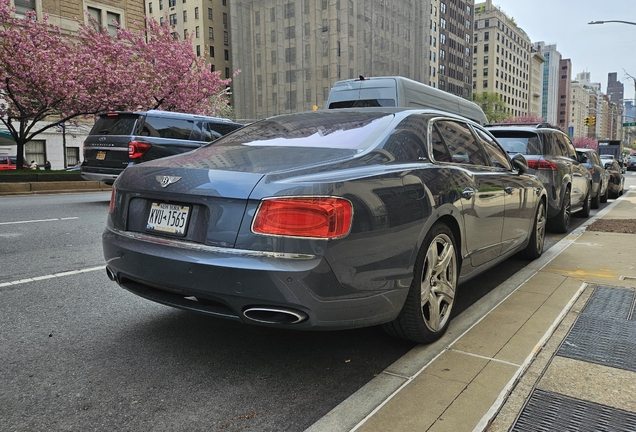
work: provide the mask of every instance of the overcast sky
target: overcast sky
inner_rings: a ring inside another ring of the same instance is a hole
[[[597,25],[587,25],[591,21],[623,20],[636,23],[636,0],[493,0],[493,4],[497,6],[517,23],[527,34],[532,42],[543,41],[547,44],[556,44],[562,58],[572,60],[572,79],[576,79],[576,74],[586,71],[591,73],[591,81],[601,83],[602,92],[607,92],[607,77],[609,72],[617,72],[617,77],[625,86],[625,99],[634,99],[634,81],[626,77],[625,71],[636,78],[636,25],[620,23],[608,23]]]

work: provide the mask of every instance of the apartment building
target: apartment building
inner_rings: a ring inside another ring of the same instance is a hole
[[[549,123],[554,125],[558,124],[559,92],[560,67],[561,55],[557,50],[556,44],[548,44],[541,41],[534,44],[534,48],[542,54],[546,60],[543,66],[542,93],[542,102],[541,117]]]
[[[532,115],[536,117],[541,117],[542,113],[543,73],[543,65],[546,60],[543,55],[532,47],[530,61],[530,73],[528,97],[528,114]]]
[[[440,0],[431,0],[430,9],[429,40],[429,71],[428,84],[433,87],[438,87],[439,67],[438,58],[439,60],[439,14]]]
[[[474,2],[458,0],[439,0],[439,52],[438,85],[439,89],[471,100],[473,91],[472,82],[473,56],[472,52],[474,24]]]
[[[571,69],[572,67],[570,59],[561,59],[559,65],[558,103],[557,116],[557,121],[555,125],[559,127],[563,131],[567,133],[569,131],[570,121],[570,109],[571,87]]]
[[[536,100],[541,98],[532,95],[530,86],[531,82],[531,66],[537,66],[541,64],[542,56],[534,56],[531,42],[525,31],[518,27],[513,19],[509,17],[500,9],[492,4],[492,0],[475,4],[475,18],[473,70],[473,91],[477,93],[496,93],[500,95],[506,106],[509,116],[514,117],[531,113],[531,100],[536,105]]]
[[[429,81],[429,54],[430,0],[415,2],[407,0],[295,0],[232,0],[230,4],[232,52],[232,68],[242,72],[233,80],[234,104],[237,120],[245,122],[277,114],[324,108],[330,88],[335,81],[363,76],[400,75],[425,83]]]
[[[584,119],[588,117],[589,95],[589,91],[583,83],[577,80],[572,80],[570,87],[570,110],[569,123],[572,128],[572,138],[588,137],[588,127],[586,127]]]
[[[231,78],[233,71],[231,50],[232,44],[229,0],[145,0],[145,6],[148,16],[162,23],[166,20],[183,39],[192,36],[193,48],[197,56],[204,56],[209,64],[212,71],[221,71],[221,78]]]

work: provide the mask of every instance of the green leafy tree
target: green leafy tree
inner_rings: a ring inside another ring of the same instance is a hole
[[[508,117],[507,113],[506,106],[500,95],[496,93],[473,93],[473,101],[481,107],[490,123],[495,123],[500,122]]]

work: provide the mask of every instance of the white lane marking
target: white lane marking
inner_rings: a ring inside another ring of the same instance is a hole
[[[64,218],[54,218],[50,219],[32,220],[17,221],[7,222],[0,222],[0,225],[21,224],[30,223],[47,222],[56,221],[75,220],[80,218],[78,217],[66,217]]]
[[[0,288],[10,286],[18,285],[31,282],[73,275],[102,270],[105,268],[105,264],[101,266],[83,269],[64,272],[52,274],[30,278],[13,281],[8,282],[0,283]]]

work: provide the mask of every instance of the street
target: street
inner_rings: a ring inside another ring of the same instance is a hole
[[[101,238],[111,193],[83,193],[0,197],[0,365],[0,406],[1,430],[214,430],[303,431],[415,346],[411,343],[391,338],[377,328],[328,332],[299,332],[244,325],[155,304],[127,292],[106,278],[101,248]],[[455,316],[468,309],[471,305],[529,262],[514,257],[459,288]],[[566,235],[547,234],[546,249]],[[636,174],[627,172],[625,189],[635,182]],[[586,220],[573,218],[570,231]]]

